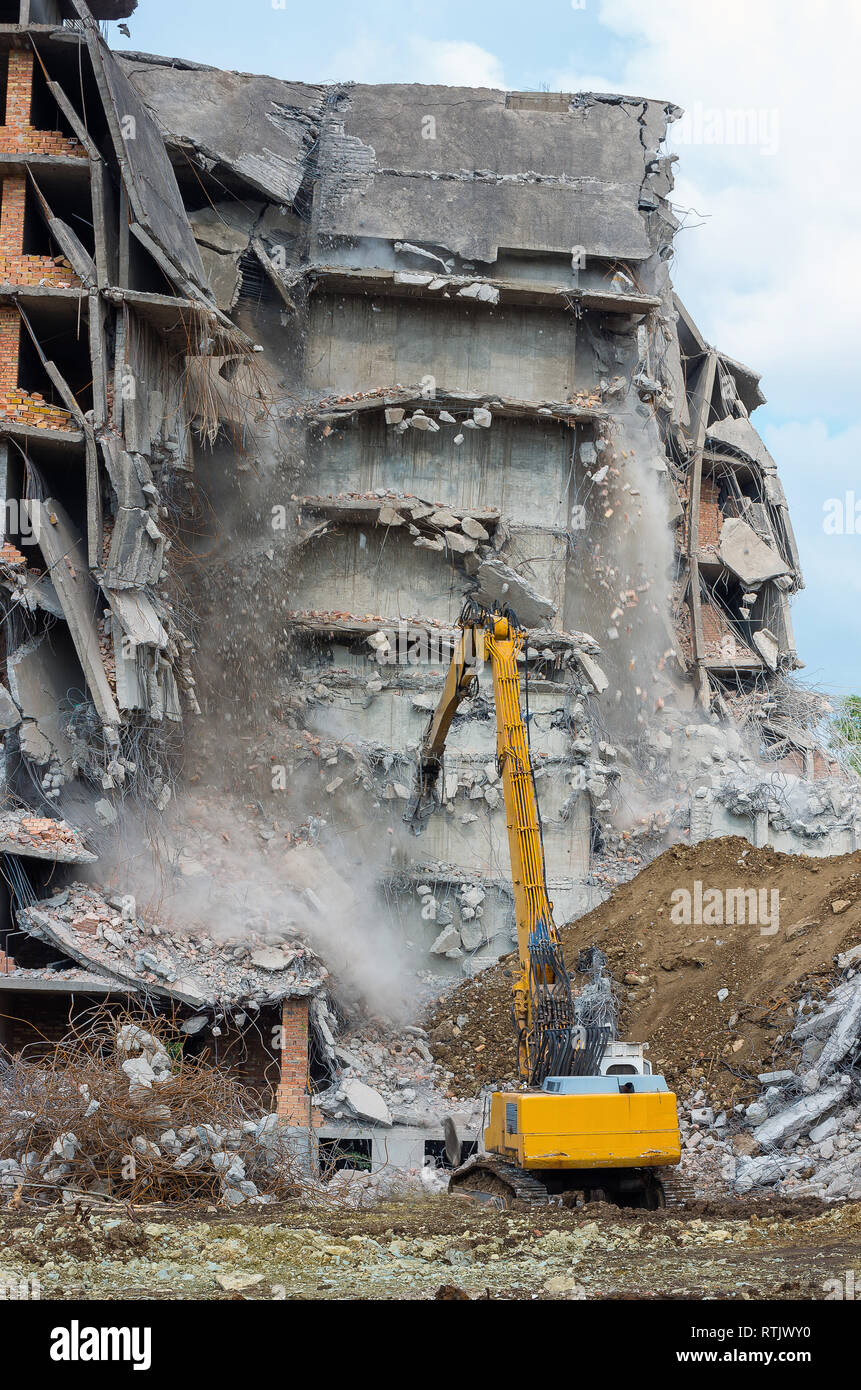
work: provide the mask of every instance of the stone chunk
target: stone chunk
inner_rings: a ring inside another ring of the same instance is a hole
[[[0,684],[0,729],[7,730],[17,727],[21,722],[21,714],[11,695],[4,685]]]
[[[289,963],[289,958],[279,948],[271,947],[260,947],[251,952],[249,958],[251,964],[261,969],[274,972],[285,969]]]
[[[780,652],[779,644],[775,636],[768,628],[763,628],[753,634],[753,643],[770,670],[776,671]]]
[[[454,927],[450,926],[443,929],[434,942],[430,949],[432,953],[440,955],[446,954],[446,952],[459,946],[460,940],[458,931]]]
[[[595,660],[583,652],[577,652],[577,659],[588,679],[597,693],[601,694],[609,687],[609,681],[603,670]]]
[[[434,525],[445,530],[457,527],[459,523],[457,517],[448,509],[443,508],[433,512],[429,518],[430,522]]]
[[[692,1109],[690,1113],[692,1123],[704,1126],[711,1126],[714,1121],[714,1112],[713,1108],[707,1106],[699,1108]]]
[[[449,550],[454,553],[459,554],[465,554],[474,552],[477,547],[477,542],[456,531],[446,530],[444,533],[444,537]]]
[[[789,1173],[804,1166],[804,1160],[791,1157],[766,1154],[759,1157],[739,1160],[738,1170],[734,1185],[737,1193],[742,1194],[749,1192],[753,1187],[774,1184]]]
[[[524,628],[543,626],[555,616],[556,607],[547,597],[541,594],[526,580],[499,559],[489,559],[482,562],[477,572],[477,589],[473,596],[485,606],[506,605],[511,607]]]
[[[112,825],[117,819],[117,813],[111,802],[104,798],[95,802],[94,809],[100,821],[105,825]]]
[[[789,568],[775,549],[760,539],[752,527],[739,518],[729,517],[723,521],[717,557],[738,577],[745,586],[758,585],[776,576],[790,573]]]
[[[457,297],[465,298],[495,304],[499,302],[499,289],[486,283],[475,282],[458,290]]]
[[[421,411],[416,411],[409,419],[407,423],[413,428],[426,432],[439,432],[439,426],[436,421],[426,415]]]
[[[128,1059],[122,1063],[122,1070],[129,1079],[131,1092],[144,1089],[151,1089],[156,1079],[156,1073],[145,1057],[141,1056]]]
[[[804,1077],[802,1083],[804,1090],[809,1093],[817,1090],[823,1078],[828,1075],[853,1047],[861,1032],[861,978],[852,981],[856,987],[813,1067]],[[841,1082],[845,1082],[847,1078],[841,1078]]]
[[[214,1280],[224,1290],[230,1292],[239,1292],[254,1287],[264,1280],[264,1274],[238,1271],[240,1272],[217,1273]]]
[[[759,1125],[753,1135],[763,1147],[784,1143],[806,1131],[818,1117],[839,1103],[845,1097],[850,1078],[842,1078],[816,1094],[801,1099]]]
[[[471,921],[465,922],[461,930],[461,943],[465,951],[471,952],[477,950],[484,942],[484,934],[480,921]]]
[[[351,1078],[342,1080],[340,1087],[346,1102],[359,1118],[391,1128],[392,1118],[387,1105],[379,1093],[363,1082]]]

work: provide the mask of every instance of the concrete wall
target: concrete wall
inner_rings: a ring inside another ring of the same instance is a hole
[[[344,394],[367,388],[368,381],[380,386],[416,384],[431,374],[441,389],[507,395],[515,399],[564,402],[575,387],[574,363],[577,321],[570,312],[507,305],[473,307],[450,300],[442,302],[318,293],[311,299],[305,382],[312,392]]]
[[[336,433],[310,444],[305,477],[306,493],[370,492],[381,487],[459,508],[496,507],[506,516],[524,525],[567,526],[567,489],[574,433],[566,426],[539,418],[527,421],[496,416],[490,429],[467,431],[462,445],[453,445],[454,428],[434,433],[410,430],[400,435],[385,425],[381,411],[344,424]],[[374,385],[374,378],[369,374],[367,384]]]

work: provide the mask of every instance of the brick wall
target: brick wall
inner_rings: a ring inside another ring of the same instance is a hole
[[[48,285],[60,287],[78,287],[81,283],[64,256],[30,255],[23,254],[27,186],[25,178],[16,176],[3,180],[2,201],[0,208],[0,283],[27,285]]]
[[[0,256],[7,258],[20,257],[23,252],[24,226],[26,206],[26,179],[23,175],[3,179],[2,196],[2,206],[0,206]]]
[[[727,665],[753,658],[759,663],[762,659],[742,641],[722,611],[703,598],[700,609],[704,644],[704,657],[708,660],[720,661]],[[693,659],[692,619],[690,608],[686,603],[679,617],[677,630],[679,644],[687,659]]]
[[[701,616],[706,658],[725,661],[731,665],[737,660],[744,660],[754,657],[759,661],[759,655],[748,647],[736,633],[728,618],[721,610],[704,600],[701,605]]]
[[[19,285],[48,286],[63,288],[78,288],[81,283],[66,259],[61,256],[56,257],[33,255],[24,255],[15,257],[0,256],[0,283]]]
[[[0,305],[0,399],[8,392],[17,388],[20,344],[21,318],[15,305]]]
[[[43,131],[35,129],[31,123],[34,53],[24,49],[11,49],[9,53],[5,124],[0,127],[0,153],[20,154],[68,155],[86,158],[86,153],[76,139],[62,135],[59,131]]]
[[[699,522],[699,548],[715,548],[719,545],[722,520],[718,502],[720,489],[710,477],[702,477],[701,484]]]
[[[229,1019],[221,1022],[222,1033],[219,1044],[219,1056],[239,1082],[260,1094],[262,1106],[268,1110],[276,1109],[278,1092],[281,1076],[281,1054],[277,1044],[277,1029],[281,1028],[282,1008],[278,1005],[261,1008],[254,1018],[256,1026],[239,1028]]]
[[[69,412],[46,402],[41,393],[23,391],[18,386],[21,320],[15,305],[0,305],[0,418],[12,420],[28,426],[45,429],[69,430],[72,426]]]
[[[277,1114],[288,1126],[309,1126],[311,1119],[310,1097],[308,1088],[309,1076],[309,1033],[308,998],[283,1000],[282,1009],[281,1064],[281,1081],[278,1089]]]
[[[8,991],[4,989],[0,995],[0,1037],[3,1045],[14,1054],[26,1047],[31,1050],[27,1054],[34,1057],[36,1049],[47,1052],[50,1045],[58,1042],[69,1033],[70,1021],[99,1001],[99,996],[55,992]]]

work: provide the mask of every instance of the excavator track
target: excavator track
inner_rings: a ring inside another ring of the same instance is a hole
[[[697,1198],[694,1185],[690,1179],[681,1176],[676,1170],[662,1175],[661,1180],[664,1197],[664,1204],[666,1208],[683,1209]]]
[[[536,1175],[493,1154],[482,1154],[473,1156],[451,1174],[448,1191],[457,1196],[504,1207],[516,1200],[535,1205],[546,1205],[553,1195]],[[652,1197],[643,1204],[648,1209],[660,1206],[681,1210],[696,1198],[695,1190],[691,1182],[675,1173],[666,1172],[659,1177],[654,1172],[644,1172],[644,1183],[651,1183]],[[615,1205],[640,1205],[622,1199],[609,1188],[600,1187],[593,1190],[584,1187],[581,1201],[602,1200]]]
[[[548,1203],[550,1195],[542,1182],[535,1176],[516,1165],[507,1162],[491,1154],[473,1156],[451,1174],[449,1185],[449,1192],[482,1201],[493,1201],[495,1197],[503,1206],[516,1199],[535,1205]]]

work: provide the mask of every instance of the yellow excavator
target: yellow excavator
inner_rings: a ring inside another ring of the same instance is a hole
[[[476,692],[479,671],[487,661],[492,672],[497,724],[497,764],[503,786],[511,865],[520,970],[512,991],[520,1088],[491,1093],[483,1150],[452,1171],[449,1190],[485,1200],[547,1202],[554,1195],[572,1193],[570,1200],[605,1200],[621,1205],[653,1209],[667,1202],[669,1169],[680,1162],[680,1138],[676,1098],[662,1076],[653,1075],[642,1045],[614,1041],[611,1026],[590,1019],[590,1010],[580,1008],[565,963],[547,891],[542,834],[527,732],[521,710],[518,657],[527,639],[511,608],[489,610],[468,598],[459,619],[459,636],[441,697],[428,725],[419,754],[418,784],[405,817],[417,834],[433,809],[447,735],[460,702]],[[584,967],[605,961],[599,952],[590,951]]]

